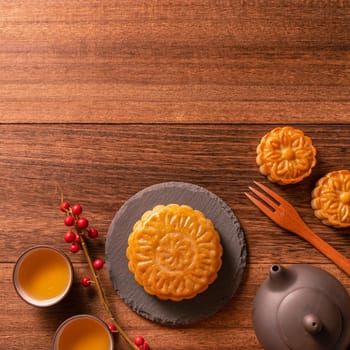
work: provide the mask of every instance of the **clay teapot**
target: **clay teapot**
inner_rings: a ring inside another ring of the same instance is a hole
[[[262,284],[258,290],[253,305],[253,324],[258,339],[265,350],[346,350],[350,344],[350,298],[345,288],[334,276],[320,268],[307,265],[292,265],[287,268],[276,264],[271,266],[268,277]]]

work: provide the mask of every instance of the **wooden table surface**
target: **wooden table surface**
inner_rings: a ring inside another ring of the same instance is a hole
[[[276,185],[270,186],[293,203],[311,228],[338,250],[350,258],[349,229],[338,230],[322,225],[310,208],[310,193],[318,179],[330,170],[350,169],[350,2],[346,0],[271,0],[203,0],[116,1],[50,0],[0,0],[0,190],[1,194],[0,289],[0,349],[48,350],[57,326],[69,316],[79,313],[90,313],[105,319],[105,312],[94,290],[81,287],[79,280],[88,270],[82,254],[71,255],[62,237],[66,230],[58,206],[60,198],[56,188],[58,182],[70,201],[82,203],[86,214],[100,232],[100,238],[92,247],[92,254],[103,258],[106,233],[114,214],[128,198],[149,185],[167,181],[185,181],[205,187],[223,199],[237,215],[245,232],[248,250],[247,265],[243,281],[235,296],[214,316],[195,325],[176,328],[166,327],[147,321],[129,309],[112,289],[107,272],[102,270],[102,278],[108,299],[123,328],[132,338],[141,333],[155,350],[200,349],[262,350],[255,335],[251,315],[254,296],[273,262],[285,265],[303,263],[319,266],[334,274],[350,292],[350,278],[307,243],[278,227],[251,205],[243,194],[253,180],[269,183],[258,171],[255,161],[255,149],[261,137],[275,126],[294,125],[312,137],[318,152],[318,163],[311,176],[298,185],[283,187]],[[76,273],[74,286],[68,297],[60,305],[38,310],[19,299],[12,285],[12,272],[15,261],[23,250],[37,244],[48,244],[67,251],[73,262]],[[116,349],[125,350],[130,348],[116,336]]]

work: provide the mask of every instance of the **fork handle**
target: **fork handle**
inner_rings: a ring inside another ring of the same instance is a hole
[[[333,262],[349,276],[350,276],[350,260],[348,259],[338,251],[335,249],[322,239],[307,226],[304,229],[305,235],[303,235],[306,240],[327,257]]]

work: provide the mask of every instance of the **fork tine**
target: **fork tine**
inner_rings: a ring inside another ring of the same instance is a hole
[[[249,185],[249,190],[253,192],[255,195],[261,199],[266,203],[272,208],[276,210],[278,208],[279,204],[278,204],[272,200],[264,194],[256,189],[250,186]]]
[[[272,210],[257,199],[248,193],[246,192],[244,193],[253,204],[257,207],[267,216],[271,218],[271,217],[274,213]]]
[[[281,204],[287,205],[290,206],[290,203],[286,200],[280,196],[275,192],[265,185],[259,182],[255,181],[254,182],[254,183],[268,194],[274,199]]]

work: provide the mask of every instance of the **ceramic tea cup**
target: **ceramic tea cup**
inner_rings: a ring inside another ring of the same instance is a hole
[[[25,301],[32,305],[39,307],[47,307],[56,304],[64,298],[70,290],[73,280],[73,270],[72,265],[69,259],[64,253],[59,250],[49,246],[35,246],[23,252],[16,262],[13,272],[13,282],[18,295]]]
[[[59,326],[55,334],[53,342],[52,350],[83,350],[90,349],[109,350],[113,350],[114,344],[112,335],[106,324],[97,317],[86,314],[80,314],[67,319]]]

